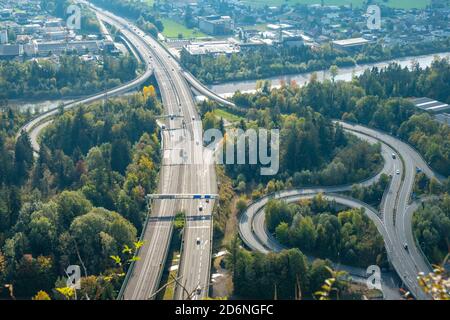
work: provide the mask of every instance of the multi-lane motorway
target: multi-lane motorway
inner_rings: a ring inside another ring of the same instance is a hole
[[[204,194],[216,192],[215,173],[211,155],[202,146],[202,125],[197,113],[191,91],[178,64],[159,43],[127,21],[111,13],[91,5],[91,9],[96,12],[99,19],[108,24],[116,27],[139,55],[146,67],[145,72],[131,82],[110,90],[64,105],[64,109],[70,109],[77,105],[90,103],[104,98],[122,94],[143,85],[153,73],[159,86],[165,113],[176,117],[168,117],[166,129],[162,132],[163,160],[159,180],[159,193],[197,193]],[[148,299],[153,297],[158,288],[165,263],[173,229],[173,216],[180,211],[184,211],[186,215],[186,226],[184,234],[181,263],[178,275],[183,288],[176,287],[176,299],[198,299],[207,296],[208,292],[211,256],[212,222],[211,212],[215,201],[201,203],[197,200],[155,200],[142,237],[144,245],[139,252],[140,260],[135,263],[128,276],[121,294],[122,299]],[[27,123],[22,129],[30,134],[34,151],[39,151],[38,136],[51,122],[58,110],[50,110]]]
[[[166,194],[211,194],[216,193],[215,171],[212,159],[202,147],[202,125],[198,115],[192,93],[183,75],[179,65],[159,43],[129,22],[110,13],[92,7],[101,19],[120,30],[136,48],[147,52],[161,93],[165,113],[170,116],[163,136],[164,154],[160,176],[159,193]],[[144,244],[139,253],[140,259],[134,266],[123,291],[123,299],[150,299],[157,290],[165,264],[173,228],[172,220],[177,212],[182,211],[186,214],[186,226],[184,232],[180,266],[177,276],[181,285],[177,285],[175,292],[175,299],[199,299],[208,295],[211,254],[212,224],[212,209],[215,201],[184,200],[154,200],[148,224],[143,236]],[[127,36],[126,31],[132,33],[132,37]]]

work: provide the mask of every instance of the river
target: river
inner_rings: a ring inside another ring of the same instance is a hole
[[[435,56],[450,58],[450,52],[434,54],[402,58],[350,67],[340,68],[337,77],[336,75],[336,80],[350,81],[354,75],[361,75],[366,69],[374,67],[382,68],[389,65],[390,63],[395,62],[399,64],[403,67],[410,67],[413,61],[417,62],[423,68],[430,66]],[[211,85],[207,87],[223,97],[230,97],[238,90],[250,93],[256,91],[256,82],[259,80],[244,80]],[[279,87],[281,81],[288,83],[293,80],[300,86],[308,82],[313,72],[309,72],[307,73],[277,76],[265,79],[271,81],[273,87]],[[330,75],[328,71],[316,71],[319,80],[330,79]]]
[[[350,81],[353,75],[359,75],[369,68],[376,67],[381,68],[387,66],[389,63],[396,62],[403,67],[409,67],[414,60],[423,68],[430,66],[435,56],[450,58],[450,52],[433,54],[411,57],[407,57],[396,59],[375,63],[361,65],[353,67],[340,68],[336,80]],[[238,90],[250,93],[256,91],[256,82],[259,80],[246,80],[242,81],[237,81],[207,86],[213,91],[223,97],[230,97]],[[66,103],[72,100],[65,100],[43,101],[35,102],[16,100],[11,100],[8,105],[17,107],[22,111],[29,109],[33,112],[41,112],[56,108],[61,103]],[[288,83],[293,80],[300,86],[306,83],[314,72],[309,72],[300,74],[284,75],[277,76],[265,79],[271,81],[273,87],[279,87],[282,80]],[[318,79],[321,81],[325,79],[329,79],[330,75],[328,71],[317,71]],[[196,97],[201,100],[205,97]]]
[[[60,104],[64,103],[68,103],[74,100],[65,100],[59,99],[57,100],[52,100],[38,101],[32,102],[34,101],[18,100],[12,100],[8,101],[8,106],[13,107],[11,108],[16,108],[22,112],[29,110],[34,114],[42,113],[51,109],[57,108]]]

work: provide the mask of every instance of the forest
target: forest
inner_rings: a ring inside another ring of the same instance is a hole
[[[331,274],[329,269],[331,265],[330,260],[325,260],[317,259],[310,263],[306,256],[297,248],[294,249],[284,250],[279,253],[270,253],[266,255],[258,252],[251,252],[240,247],[240,241],[236,239],[231,243],[230,253],[227,257],[226,263],[227,267],[233,273],[234,295],[237,299],[262,299],[266,300],[277,299],[302,299],[306,300],[318,298],[315,294],[322,286],[327,279],[333,276],[336,276],[336,283],[332,286],[335,290],[330,298],[335,299],[361,299],[361,295],[349,289],[347,276],[345,274],[335,275]]]
[[[442,263],[450,251],[450,197],[447,193],[442,199],[427,202],[413,214],[413,231],[418,244],[429,259],[431,263],[438,264]]]
[[[271,101],[264,95],[265,108],[248,110],[246,121],[237,124],[239,128],[245,130],[251,128],[255,129],[262,128],[271,129],[280,128],[280,170],[276,176],[260,176],[259,164],[252,165],[250,164],[225,166],[226,174],[233,178],[236,188],[241,192],[252,190],[255,198],[262,193],[270,192],[286,188],[316,185],[338,185],[360,181],[376,174],[382,166],[382,159],[379,145],[372,145],[344,132],[342,127],[334,125],[330,119],[308,107],[298,114],[282,115],[277,108],[271,108]],[[211,104],[205,103],[200,107],[204,113],[204,128],[215,127],[223,130],[223,123],[219,121],[213,121],[210,116]]]
[[[389,47],[378,44],[371,44],[356,52],[349,52],[335,48],[329,44],[324,44],[317,48],[312,48],[308,46],[290,47],[277,47],[265,46],[248,50],[244,49],[239,53],[234,53],[229,56],[221,55],[216,56],[206,55],[192,56],[182,49],[180,58],[182,65],[201,81],[208,84],[251,79],[260,79],[289,74],[297,74],[321,70],[326,70],[333,65],[340,67],[346,67],[394,59],[402,57],[444,52],[450,50],[450,39],[439,41],[429,41],[425,43]]]
[[[56,64],[50,60],[42,59],[23,62],[13,61],[0,61],[0,99],[19,99],[25,97],[35,99],[40,99],[49,98],[54,99],[71,97],[83,95],[87,95],[102,91],[106,88],[114,87],[135,78],[138,65],[137,61],[133,57],[129,56],[113,57],[105,55],[101,57],[102,63],[94,61],[84,61],[76,55],[67,54],[59,57],[59,63]]]
[[[81,107],[59,114],[42,135],[39,155],[35,160],[28,135],[24,131],[15,142],[14,136],[24,119],[24,114],[16,113],[11,109],[0,113],[2,123],[0,137],[0,184],[0,297],[31,298],[41,291],[40,295],[48,295],[55,299],[66,298],[57,289],[65,286],[65,268],[72,264],[83,265],[84,291],[98,298],[114,299],[123,279],[126,263],[119,266],[111,257],[127,259],[130,248],[141,245],[136,241],[146,215],[146,205],[145,195],[155,189],[160,159],[155,116],[162,112],[153,87],[148,87],[144,94],[138,93],[127,97]],[[12,284],[13,292],[5,290],[5,284]]]
[[[450,104],[450,60],[436,58],[430,67],[423,69],[416,65],[411,68],[403,68],[396,64],[391,64],[385,68],[367,70],[360,76],[355,78],[350,82],[327,80],[323,82],[319,81],[314,73],[307,85],[301,87],[294,83],[282,83],[280,88],[272,88],[269,81],[258,82],[257,92],[252,94],[236,92],[232,98],[238,108],[229,111],[239,114],[248,121],[254,121],[256,125],[267,128],[280,127],[283,133],[282,119],[307,118],[307,114],[319,113],[325,120],[316,123],[330,123],[328,119],[341,119],[345,121],[367,125],[399,137],[416,147],[434,169],[447,178],[450,174],[450,158],[449,127],[435,121],[432,115],[416,109],[408,97],[430,97]],[[209,111],[217,107],[213,104],[204,103],[201,111]],[[320,131],[320,137],[326,137],[326,131]],[[295,148],[289,148],[289,152],[295,152]],[[306,154],[307,157],[318,156]],[[285,119],[284,123],[290,123]]]
[[[265,210],[266,222],[269,231],[275,234],[276,239],[282,244],[288,247],[298,248],[303,252],[321,258],[328,259],[350,265],[364,267],[374,264],[381,266],[387,264],[383,240],[375,226],[364,213],[363,209],[342,210],[333,203],[324,199],[321,194],[309,200],[288,204],[284,201],[274,200],[269,201]]]
[[[315,165],[330,166],[334,161],[333,156],[346,149],[341,146],[351,143],[352,138],[339,132],[339,126],[331,126],[329,119],[340,119],[369,126],[387,132],[404,140],[417,148],[434,169],[448,179],[436,189],[441,193],[450,193],[450,139],[448,126],[439,123],[430,115],[415,108],[408,98],[425,96],[450,103],[450,60],[436,58],[430,67],[422,69],[415,65],[408,69],[392,63],[384,69],[374,68],[348,82],[330,80],[321,83],[314,74],[307,85],[300,87],[294,82],[281,84],[281,88],[272,88],[270,82],[259,82],[256,93],[249,94],[237,92],[232,98],[238,107],[227,110],[244,119],[234,124],[242,128],[249,126],[284,129],[288,124],[291,136],[285,134],[280,151],[282,170],[290,169],[283,180],[283,173],[271,181],[261,181],[250,173],[257,170],[235,166],[225,169],[232,178],[235,191],[246,193],[252,189],[252,198],[258,198],[265,194],[286,188],[325,183],[326,179],[313,181],[310,177],[321,177],[312,173]],[[372,241],[379,238],[377,231],[367,223],[367,218],[360,212],[350,210],[341,216],[342,226],[338,215],[324,212],[323,224],[334,227],[334,231],[340,241],[331,245],[344,246],[340,254],[350,264],[357,263],[362,255],[367,254],[372,262],[383,262],[385,258],[382,242]],[[276,215],[273,223],[268,216],[269,229],[277,235],[278,239],[288,247],[294,247],[306,252],[318,252],[323,257],[335,258],[337,251],[327,252],[326,248],[319,248],[322,241],[317,242],[317,229],[322,223],[317,214],[304,215],[296,214],[295,207],[280,205],[284,214]],[[448,210],[443,204],[432,202],[415,214],[414,227],[416,238],[432,262],[441,262],[448,250],[448,234],[447,230]],[[253,266],[234,275],[238,282],[252,280],[257,282],[270,279],[261,269],[267,259],[257,254],[243,251],[240,258]],[[381,180],[373,186],[365,188],[355,185],[348,194],[377,207],[390,178],[382,175]],[[363,154],[369,164],[376,164],[378,153],[358,152],[358,148],[352,148],[340,159],[358,164],[354,159],[360,159]],[[265,284],[267,291],[257,291],[253,288],[239,286],[235,292],[245,297],[255,296],[269,298],[275,292]],[[211,114],[217,106],[205,102],[200,106],[204,115],[210,113],[204,119],[205,125],[223,128],[223,120],[212,121]],[[361,234],[361,226],[373,232],[372,239]],[[329,174],[330,179],[339,179],[347,174]],[[329,148],[324,153],[320,147],[325,139]],[[318,131],[323,140],[310,140]],[[429,181],[427,188],[430,192],[437,187]],[[368,249],[372,245],[379,249],[376,254]],[[343,231],[350,241],[341,242]],[[295,241],[306,236],[311,237],[306,241]],[[288,148],[283,148],[287,141],[292,141]],[[288,292],[292,296],[295,289],[291,287]],[[348,247],[348,256],[342,255]],[[356,251],[358,259],[351,258]],[[283,268],[289,268],[288,264],[282,264]],[[289,283],[296,282],[291,276]],[[302,133],[302,127],[309,129]],[[305,164],[314,165],[310,169]],[[273,259],[277,259],[277,255],[273,253]]]

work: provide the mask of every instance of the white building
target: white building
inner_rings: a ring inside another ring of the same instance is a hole
[[[36,56],[38,53],[38,49],[37,42],[34,40],[28,43],[23,45],[23,50],[24,54],[30,57],[32,56]]]
[[[0,33],[0,44],[7,44],[8,42],[8,34],[7,30],[1,30]]]
[[[211,41],[209,42],[194,42],[185,46],[184,45],[184,50],[188,53],[193,56],[200,55],[228,55],[240,52],[240,48],[238,44],[228,41]]]
[[[450,112],[450,106],[446,103],[438,101],[437,100],[425,97],[420,97],[422,98],[417,98],[412,100],[412,101],[416,107],[428,112],[435,114],[447,112]]]
[[[206,17],[199,17],[198,22],[199,20],[199,27],[201,31],[211,35],[224,35],[232,33],[234,26],[234,22],[230,16],[210,16]]]
[[[345,49],[343,48],[358,48],[370,43],[371,43],[371,41],[361,37],[359,38],[354,38],[348,39],[331,41],[337,48]]]

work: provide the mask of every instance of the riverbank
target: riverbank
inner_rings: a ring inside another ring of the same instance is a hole
[[[269,80],[274,88],[280,87],[282,82],[289,83],[294,80],[299,86],[305,85],[309,80],[313,73],[317,74],[319,82],[332,78],[328,70],[321,70],[323,71],[310,72],[299,74],[283,75],[262,79],[237,81],[211,85],[207,86],[211,90],[221,96],[227,98],[232,97],[237,90],[246,93],[252,93],[256,91],[256,85],[259,80]],[[380,62],[341,68],[340,68],[335,80],[350,81],[355,76],[361,75],[366,70],[374,67],[381,68],[388,66],[391,63],[397,63],[403,67],[410,67],[413,62],[417,62],[422,69],[430,66],[435,56],[442,58],[450,58],[450,52],[445,52],[443,53],[432,54],[417,56],[413,56],[389,60]]]

